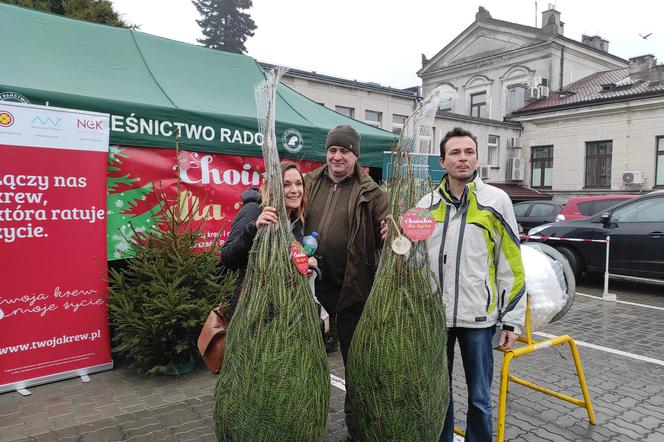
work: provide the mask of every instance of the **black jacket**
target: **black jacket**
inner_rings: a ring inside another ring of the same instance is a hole
[[[228,238],[221,248],[220,257],[222,266],[228,269],[238,271],[238,279],[232,295],[230,308],[228,313],[231,317],[237,304],[242,284],[246,275],[249,254],[255,237],[257,232],[256,221],[263,209],[261,205],[260,194],[256,188],[251,188],[242,193],[242,199],[243,205],[231,223],[231,229]],[[302,226],[300,222],[293,222],[293,233],[296,239],[301,242],[303,238],[302,230]]]

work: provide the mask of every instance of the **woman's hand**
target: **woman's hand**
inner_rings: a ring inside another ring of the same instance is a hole
[[[308,258],[308,263],[309,267],[307,275],[309,277],[311,277],[314,272],[315,271],[311,268],[314,267],[318,267],[318,262],[316,258],[312,256]]]
[[[386,220],[382,220],[381,222],[381,226],[380,230],[381,238],[384,242],[387,237],[388,231],[388,225]]]
[[[262,212],[259,216],[256,221],[256,227],[259,228],[268,224],[277,222],[277,213],[275,208],[266,206]]]

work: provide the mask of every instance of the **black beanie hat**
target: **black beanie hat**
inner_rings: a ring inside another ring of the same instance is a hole
[[[339,125],[329,131],[326,141],[326,149],[332,146],[336,146],[345,148],[349,150],[359,157],[361,136],[356,130],[349,125]]]

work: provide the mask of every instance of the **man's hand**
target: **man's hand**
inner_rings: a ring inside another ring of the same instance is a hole
[[[380,230],[381,238],[384,242],[386,238],[388,233],[388,225],[385,219],[381,221],[381,226]]]
[[[516,341],[519,336],[518,334],[507,330],[502,330],[499,340],[498,347],[499,350],[508,350],[513,348]]]

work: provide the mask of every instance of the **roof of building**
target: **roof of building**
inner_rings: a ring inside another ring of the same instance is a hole
[[[532,32],[545,39],[550,37],[553,35],[547,33],[541,28],[534,27],[492,18],[484,19],[488,22],[514,29]],[[577,45],[593,52],[615,59],[617,61],[626,62],[628,61],[621,57],[599,49],[584,43],[565,36],[561,34],[555,34],[555,38],[556,38],[574,45]]]
[[[512,113],[513,116],[542,112],[547,112],[561,109],[608,103],[613,102],[664,95],[664,80],[656,81],[637,79],[629,74],[629,67],[592,74],[566,86],[563,90],[550,92],[547,98],[530,104]]]
[[[180,149],[247,156],[262,156],[261,145],[254,140],[259,133],[255,89],[266,77],[253,58],[179,42],[128,29],[111,27],[41,12],[0,2],[0,30],[13,37],[3,44],[0,66],[0,91],[21,96],[33,104],[109,113],[114,115],[110,130],[110,144],[171,149],[175,146],[174,132],[177,126],[181,130]],[[285,85],[281,85],[276,96],[275,130],[279,138],[289,133],[296,133],[300,143],[293,153],[281,142],[277,143],[281,157],[325,162],[326,155],[325,142],[329,129],[341,124],[350,124],[362,135],[361,164],[373,167],[382,165],[383,151],[395,141],[395,134],[347,117],[316,103]]]
[[[320,74],[314,71],[307,71],[289,68],[285,75],[296,76],[345,86],[379,92],[391,95],[395,95],[410,99],[414,99],[418,97],[419,88],[416,86],[410,88],[404,89],[393,88],[388,86],[383,86],[377,83],[371,82],[361,82],[328,75]],[[258,64],[265,70],[276,66],[268,63],[260,62]]]
[[[520,122],[512,121],[507,121],[478,117],[446,111],[438,110],[435,117],[456,121],[460,121],[470,123],[503,127],[514,129],[522,129],[522,126]]]
[[[573,39],[560,34],[554,34],[548,33],[542,28],[530,26],[494,18],[485,10],[488,15],[476,15],[476,19],[469,26],[450,42],[433,56],[429,59],[423,58],[423,63],[422,68],[417,72],[420,76],[432,63],[436,63],[439,57],[451,48],[458,43],[458,39],[469,32],[476,27],[481,27],[488,24],[508,29],[529,33],[539,41],[532,44],[540,44],[551,41],[557,41],[564,44],[572,46],[576,46],[614,60],[620,63],[628,63],[625,59],[582,42]],[[485,8],[480,7],[481,10]]]
[[[540,192],[538,190],[516,184],[504,183],[499,183],[489,182],[489,184],[506,192],[514,204],[516,202],[535,200],[551,200],[553,195]]]

